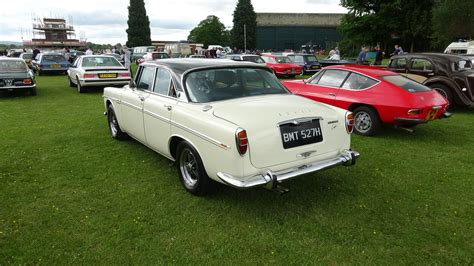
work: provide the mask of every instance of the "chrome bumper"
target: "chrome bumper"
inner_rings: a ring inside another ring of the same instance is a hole
[[[269,169],[266,174],[257,175],[247,179],[243,180],[221,172],[217,173],[218,178],[225,184],[236,188],[243,189],[259,186],[264,186],[270,189],[275,188],[280,182],[302,175],[320,171],[340,165],[349,166],[354,165],[360,154],[357,151],[347,150],[337,157],[322,161],[319,161],[291,168],[276,172],[271,172]]]

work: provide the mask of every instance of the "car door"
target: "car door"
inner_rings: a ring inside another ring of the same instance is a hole
[[[409,63],[407,77],[420,83],[424,83],[428,78],[434,75],[434,67],[433,63],[429,60],[425,58],[412,58]]]
[[[77,58],[71,67],[69,67],[68,72],[69,78],[75,82],[76,80],[76,76],[79,76],[79,78],[83,78],[82,77],[78,75],[78,69],[81,65],[82,58]]]
[[[122,113],[122,121],[120,121],[121,125],[128,134],[140,141],[146,143],[146,139],[145,135],[143,109],[145,100],[149,97],[150,93],[153,88],[155,77],[156,68],[153,66],[141,66],[138,72],[135,80],[136,88],[128,86],[123,87],[125,90],[122,95]]]
[[[173,109],[177,103],[171,73],[165,68],[158,67],[156,73],[154,86],[153,90],[144,102],[144,120],[145,132],[147,143],[150,147],[167,156],[171,156],[168,146],[168,141],[171,134],[171,125],[170,123]]]
[[[349,72],[344,70],[334,69],[327,69],[322,72],[313,78],[306,84],[305,89],[305,95],[310,98],[317,101],[332,105],[335,105],[335,100],[340,87],[348,76]]]

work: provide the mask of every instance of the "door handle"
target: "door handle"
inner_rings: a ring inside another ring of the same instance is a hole
[[[336,94],[334,93],[328,93],[328,95],[332,96],[336,96]]]
[[[146,97],[142,96],[137,97],[141,100],[139,101],[143,101],[146,99],[144,98]]]
[[[169,111],[173,110],[172,109],[172,106],[170,105],[164,105],[165,108]]]

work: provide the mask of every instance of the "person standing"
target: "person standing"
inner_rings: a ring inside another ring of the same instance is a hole
[[[363,46],[358,56],[357,61],[358,64],[364,64],[366,59],[368,49],[366,48],[368,47]]]
[[[85,53],[87,55],[93,55],[93,51],[89,48],[88,48]]]
[[[374,65],[381,65],[383,58],[385,54],[385,52],[381,50],[379,46],[376,46],[375,51],[376,49],[376,53]]]
[[[38,48],[35,48],[33,51],[33,53],[32,60],[36,60],[37,55],[41,52],[40,51]]]
[[[123,49],[123,56],[124,60],[125,68],[128,69],[132,77],[131,61],[131,53],[127,46],[124,46]]]
[[[393,53],[390,55],[392,56],[396,55],[401,54],[401,50],[398,44],[397,43],[394,47],[395,49]]]

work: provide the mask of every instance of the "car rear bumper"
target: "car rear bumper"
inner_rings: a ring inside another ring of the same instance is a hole
[[[31,84],[33,85],[21,86],[6,86],[0,87],[0,91],[10,91],[21,90],[25,90],[32,89],[36,87],[36,84]]]
[[[126,85],[130,83],[131,79],[132,78],[125,78],[121,79],[110,80],[104,79],[94,79],[86,80],[88,79],[79,80],[82,86],[107,86],[122,85]]]
[[[427,123],[431,120],[421,119],[417,119],[405,118],[397,117],[394,119],[397,125],[415,125]],[[446,112],[444,112],[444,113],[440,115],[438,119],[443,119],[448,118],[452,116],[452,113]]]
[[[341,165],[348,166],[354,165],[360,154],[356,151],[346,150],[336,157],[322,161],[318,161],[283,170],[277,172],[273,172],[269,170],[264,174],[257,175],[243,180],[241,179],[222,172],[217,173],[218,178],[225,184],[240,189],[244,189],[259,186],[265,186],[269,188],[274,188],[279,183],[286,180],[303,175],[320,171]]]

